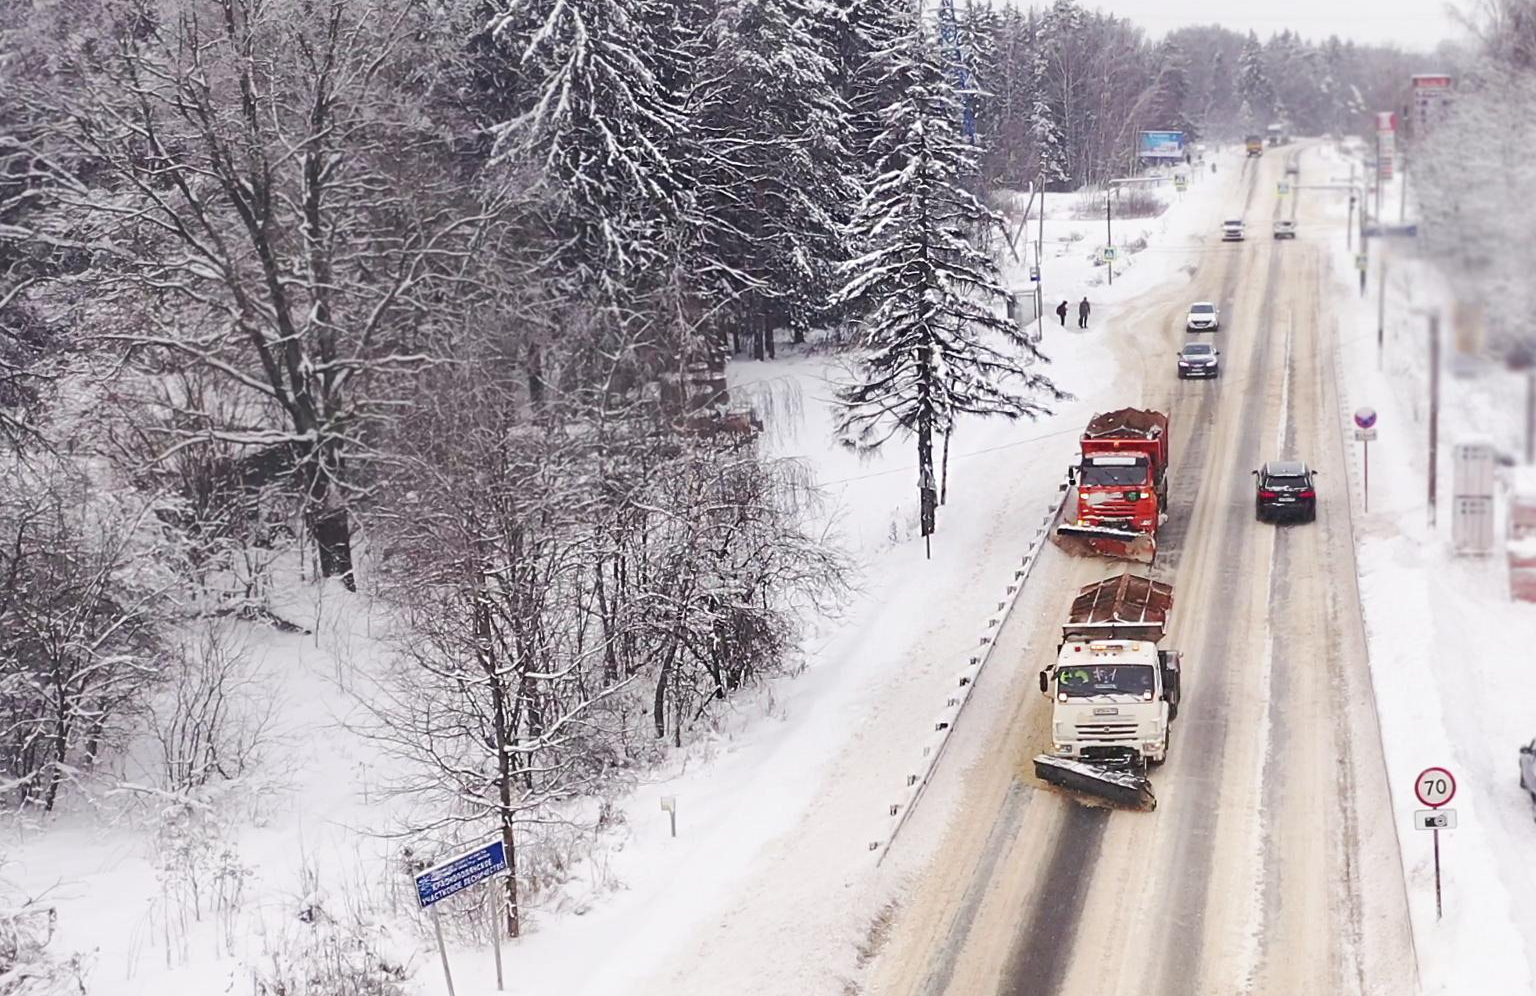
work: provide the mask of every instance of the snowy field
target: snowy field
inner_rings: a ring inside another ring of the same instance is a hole
[[[1343,409],[1371,406],[1379,412],[1379,440],[1371,445],[1369,514],[1362,511],[1361,445],[1357,443],[1352,477],[1361,592],[1366,615],[1372,667],[1424,991],[1430,994],[1533,994],[1536,986],[1536,809],[1517,785],[1517,747],[1536,736],[1536,673],[1530,648],[1536,643],[1536,605],[1510,601],[1504,557],[1458,558],[1451,553],[1452,446],[1461,441],[1486,440],[1507,457],[1523,454],[1524,379],[1488,362],[1458,354],[1454,341],[1450,290],[1430,263],[1413,257],[1411,245],[1388,247],[1385,342],[1378,368],[1377,283],[1382,254],[1375,248],[1369,293],[1361,299],[1354,259],[1340,238],[1335,257]],[[1415,774],[1435,764],[1450,769],[1457,779],[1458,829],[1441,833],[1444,918],[1436,920],[1430,833],[1412,829],[1412,811],[1422,808],[1412,792]],[[1429,526],[1428,480],[1428,311],[1441,312],[1444,344],[1436,522]],[[1395,221],[1399,192],[1395,184],[1386,191],[1388,221]],[[1505,470],[1497,486],[1506,494],[1513,475]],[[1327,149],[1328,162],[1344,167]]]
[[[621,803],[597,847],[572,853],[562,887],[531,912],[529,934],[506,948],[508,992],[584,996],[750,992],[838,993],[860,968],[860,954],[902,878],[889,865],[878,871],[869,845],[889,836],[889,803],[904,796],[905,778],[1045,512],[1091,411],[1138,401],[1140,371],[1120,371],[1106,342],[1126,301],[1186,280],[1200,232],[1211,232],[1240,160],[1228,154],[1219,177],[1202,173],[1182,197],[1164,184],[1167,209],[1155,218],[1116,221],[1115,240],[1123,247],[1112,289],[1097,257],[1104,221],[1081,218],[1085,197],[1053,196],[1044,231],[1046,299],[1073,302],[1066,330],[1048,313],[1041,346],[1057,384],[1076,396],[1036,423],[971,422],[958,425],[949,457],[948,502],[940,511],[931,562],[918,536],[912,444],[895,442],[875,459],[863,459],[833,444],[829,401],[840,361],[831,351],[786,346],[771,362],[739,361],[730,370],[736,397],[758,399],[773,451],[802,461],[823,492],[825,533],[860,564],[861,588],[839,618],[819,621],[803,652],[802,674],[767,685],[708,737],[677,753]],[[130,785],[97,808],[6,827],[6,876],[59,909],[54,951],[83,954],[93,996],[253,992],[257,978],[274,976],[267,950],[302,958],[322,929],[300,920],[300,912],[361,925],[374,949],[406,968],[416,992],[446,992],[427,924],[417,916],[391,831],[397,814],[380,797],[391,763],[353,729],[361,717],[358,696],[381,658],[382,620],[366,597],[297,585],[280,613],[312,631],[304,635],[241,627],[260,670],[247,705],[271,707],[270,747],[261,767],[194,812],[138,788],[132,760],[121,774]],[[458,993],[495,992],[491,956],[472,918],[448,925]],[[1000,248],[1011,287],[1029,287],[1025,261]],[[918,862],[938,837],[904,840],[904,863]],[[1087,332],[1076,329],[1076,302],[1086,294],[1095,308]],[[677,800],[678,836],[670,837],[663,796]]]

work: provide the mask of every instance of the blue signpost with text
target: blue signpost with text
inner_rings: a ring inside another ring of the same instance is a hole
[[[449,996],[454,996],[454,989],[436,904],[474,885],[508,871],[504,842],[498,839],[469,851],[464,852],[434,866],[415,876],[415,882],[420,908],[431,909]],[[500,933],[498,904],[492,898],[492,932],[498,991],[504,987],[499,944]]]

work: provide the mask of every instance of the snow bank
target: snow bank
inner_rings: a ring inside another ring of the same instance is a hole
[[[1503,558],[1459,559],[1449,552],[1451,448],[1458,442],[1487,438],[1502,452],[1516,452],[1521,417],[1514,376],[1485,364],[1460,364],[1467,377],[1442,377],[1439,507],[1431,527],[1427,494],[1427,310],[1451,314],[1446,282],[1406,246],[1388,246],[1386,335],[1382,355],[1377,352],[1377,287],[1383,253],[1380,242],[1372,246],[1372,283],[1362,300],[1352,252],[1339,243],[1334,254],[1342,410],[1369,405],[1379,410],[1379,439],[1371,448],[1371,512],[1360,514],[1361,455],[1357,446],[1350,480],[1355,491],[1359,577],[1376,696],[1424,992],[1431,994],[1536,994],[1536,833],[1531,804],[1516,785],[1518,745],[1536,736],[1536,669],[1529,663],[1536,640],[1536,606],[1509,602]],[[1414,775],[1432,765],[1448,767],[1458,779],[1458,829],[1440,833],[1445,916],[1436,918],[1430,834],[1412,829]],[[1533,479],[1525,468],[1510,478],[1522,491]],[[1455,366],[1454,341],[1447,326],[1446,367]],[[1398,203],[1396,186],[1385,191],[1388,204]]]

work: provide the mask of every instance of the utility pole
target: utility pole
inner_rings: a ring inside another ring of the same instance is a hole
[[[1351,160],[1349,181],[1350,187],[1348,221],[1346,227],[1346,249],[1351,251],[1353,244],[1353,234],[1355,219],[1356,200],[1355,183],[1355,164]]]
[[[1384,363],[1384,325],[1385,303],[1385,291],[1388,273],[1387,257],[1383,251],[1378,278],[1378,323],[1377,334],[1378,356],[1378,370],[1382,370]]]
[[[1438,312],[1429,316],[1430,358],[1430,392],[1428,474],[1428,522],[1432,529],[1436,523],[1436,496],[1439,406],[1440,394],[1440,333]]]
[[[1112,224],[1111,215],[1111,205],[1112,185],[1107,182],[1105,187],[1106,201],[1106,222],[1107,238],[1106,247],[1110,250],[1109,255],[1113,254]],[[1106,267],[1108,271],[1108,284],[1112,287],[1113,279],[1113,259],[1106,259]]]
[[[1527,369],[1526,406],[1525,462],[1528,466],[1536,462],[1536,367]]]
[[[1045,212],[1044,205],[1046,192],[1045,183],[1045,173],[1043,169],[1040,174],[1040,199],[1036,249],[1037,287],[1037,330],[1036,343],[1043,341],[1043,310],[1044,306],[1043,283],[1043,232]]]
[[[1376,133],[1376,223],[1381,223],[1381,129],[1377,128]]]

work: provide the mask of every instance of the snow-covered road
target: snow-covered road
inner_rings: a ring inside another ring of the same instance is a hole
[[[1082,808],[1041,787],[1027,771],[1028,759],[1048,743],[1049,706],[1033,690],[1033,674],[1054,650],[1056,627],[1076,586],[1113,573],[1117,565],[1053,555],[1042,562],[1034,595],[998,638],[1018,664],[995,677],[989,693],[1008,704],[978,736],[990,747],[950,790],[957,811],[938,855],[915,880],[871,988],[879,993],[1091,994],[1095,996],[1306,992],[1399,994],[1415,989],[1414,959],[1355,589],[1343,444],[1338,429],[1325,278],[1332,235],[1319,204],[1303,201],[1299,240],[1281,243],[1267,238],[1283,156],[1272,152],[1245,171],[1246,210],[1250,241],[1206,256],[1192,288],[1144,297],[1123,347],[1144,360],[1142,392],[1120,400],[1170,411],[1173,435],[1172,510],[1155,573],[1176,586],[1172,644],[1185,652],[1184,698],[1168,764],[1153,776],[1160,807],[1150,815]],[[1254,522],[1250,468],[1280,455],[1304,458],[1323,470],[1325,484],[1317,524],[1278,528]],[[1213,383],[1178,383],[1171,368],[1190,294],[1223,303],[1223,376]]]

